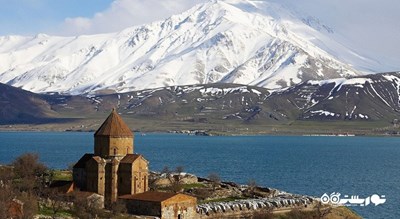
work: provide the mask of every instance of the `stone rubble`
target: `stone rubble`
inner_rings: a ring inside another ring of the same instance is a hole
[[[199,214],[203,215],[207,215],[219,213],[234,212],[246,211],[251,210],[271,209],[278,208],[286,208],[300,206],[308,205],[313,203],[316,199],[312,197],[307,196],[291,195],[281,195],[271,198],[249,199],[238,200],[226,202],[218,202],[203,204],[198,205],[196,210]]]

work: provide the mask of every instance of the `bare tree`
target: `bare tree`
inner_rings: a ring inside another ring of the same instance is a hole
[[[38,202],[37,197],[33,194],[25,192],[23,192],[16,198],[19,200],[23,203],[23,219],[29,219],[33,218],[33,216],[37,214],[39,208],[38,207]]]
[[[175,171],[177,172],[175,173],[183,173],[184,171],[184,167],[182,166],[177,166]]]
[[[182,180],[183,179],[183,175],[182,174],[184,171],[184,167],[182,166],[177,166],[175,170],[175,181],[177,181],[180,185]]]
[[[39,161],[39,155],[32,153],[28,153],[20,156],[16,158],[12,164],[14,167],[14,173],[19,180],[15,185],[21,192],[27,192],[29,193],[34,192],[34,189],[40,189],[44,186],[45,182],[47,167]]]
[[[254,197],[255,195],[255,190],[257,187],[257,182],[253,179],[251,179],[249,180],[247,186],[248,184],[248,190],[251,196]]]
[[[3,183],[4,184],[0,185],[0,219],[5,219],[10,217],[8,215],[9,211],[9,206],[14,196],[15,196],[11,188],[11,186],[12,185]]]
[[[0,166],[0,215],[4,216],[10,214],[10,206],[19,201],[23,204],[22,218],[32,218],[38,211],[37,191],[45,184],[42,183],[46,172],[46,166],[39,162],[39,158],[37,154],[28,154],[30,153],[19,156],[12,162],[12,167],[8,167]]]
[[[211,173],[208,175],[208,179],[211,181],[214,192],[216,188],[221,182],[221,179],[219,175],[216,173]]]
[[[8,166],[1,166],[0,164],[0,186],[6,184],[10,183],[11,181],[14,177],[14,172],[12,167]]]
[[[0,166],[0,219],[7,218],[8,216],[9,205],[15,195],[13,190],[12,187],[12,180],[14,176],[12,168],[7,166]]]
[[[151,178],[149,177],[148,181],[149,187],[151,191],[157,191],[159,189],[159,185],[157,183],[157,177],[151,177]]]
[[[166,178],[169,180],[170,186],[171,191],[177,193],[175,192],[179,192],[182,188],[182,181],[183,177],[182,174],[184,170],[184,168],[185,167],[181,166],[176,167],[175,172],[172,172],[169,168],[168,166],[165,166],[162,171],[162,172],[160,173],[165,174]]]
[[[165,176],[169,181],[171,185],[174,181],[173,175],[172,172],[168,166],[164,166],[163,171],[162,169],[161,174],[165,175]]]
[[[88,200],[87,197],[76,195],[73,198],[73,211],[75,215],[82,219],[90,219],[97,218],[97,216],[101,213],[99,208],[98,210],[97,206],[97,203],[95,203],[99,200],[94,199]]]
[[[28,153],[20,156],[16,158],[12,164],[14,166],[14,170],[15,174],[20,177],[29,176],[38,176],[42,175],[46,172],[47,168],[44,164],[39,161],[39,157],[38,154],[32,153]]]
[[[164,166],[162,171],[160,172],[163,173],[170,173],[171,172],[169,167],[168,166]]]
[[[65,203],[70,201],[68,196],[62,194],[54,188],[47,188],[44,190],[43,197],[47,198],[49,206],[48,204],[47,208],[48,206],[52,211],[52,218],[56,218],[59,212],[64,209]]]

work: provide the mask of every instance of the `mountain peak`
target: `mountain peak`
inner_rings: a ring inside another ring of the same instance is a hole
[[[343,57],[361,65],[368,60],[358,55],[349,49],[334,41],[316,28],[316,20],[305,21],[296,17],[291,11],[271,1],[229,0],[214,0],[196,6],[181,14],[172,16],[165,20],[145,25],[137,26],[115,33],[73,37],[55,37],[44,35],[39,35],[32,38],[22,37],[0,38],[0,82],[35,92],[57,92],[73,94],[96,92],[102,90],[111,90],[120,92],[186,84],[226,83],[236,83],[260,86],[272,89],[279,89],[311,79],[317,80],[359,75],[359,71],[343,61]]]

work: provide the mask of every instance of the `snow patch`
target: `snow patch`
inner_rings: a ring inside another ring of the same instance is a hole
[[[241,86],[243,87],[229,88],[213,88],[215,87],[203,88],[198,91],[204,96],[207,95],[215,96],[216,95],[226,95],[232,93],[239,93],[241,94],[250,92],[246,86]]]
[[[331,116],[333,117],[337,115],[335,113],[323,110],[318,110],[316,111],[309,111],[313,114],[315,114],[327,116]]]

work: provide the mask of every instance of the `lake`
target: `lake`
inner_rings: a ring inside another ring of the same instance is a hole
[[[386,195],[386,203],[377,206],[371,205],[363,207],[356,206],[351,208],[365,218],[400,218],[400,138],[388,137],[364,137],[268,136],[240,136],[228,137],[222,136],[208,137],[192,136],[173,134],[148,134],[144,136],[135,134],[135,152],[142,154],[150,161],[150,169],[158,171],[162,170],[164,166],[168,166],[172,169],[178,166],[183,166],[187,172],[206,177],[211,173],[218,173],[224,181],[233,181],[239,183],[246,184],[250,179],[254,179],[258,185],[271,187],[294,193],[312,195],[318,197],[325,193],[339,192],[343,195],[359,195],[361,199],[374,194]],[[65,169],[70,164],[77,161],[84,153],[93,153],[93,133],[65,132],[0,132],[0,163],[7,164],[19,155],[28,152],[35,152],[39,154],[42,161],[51,168]]]

